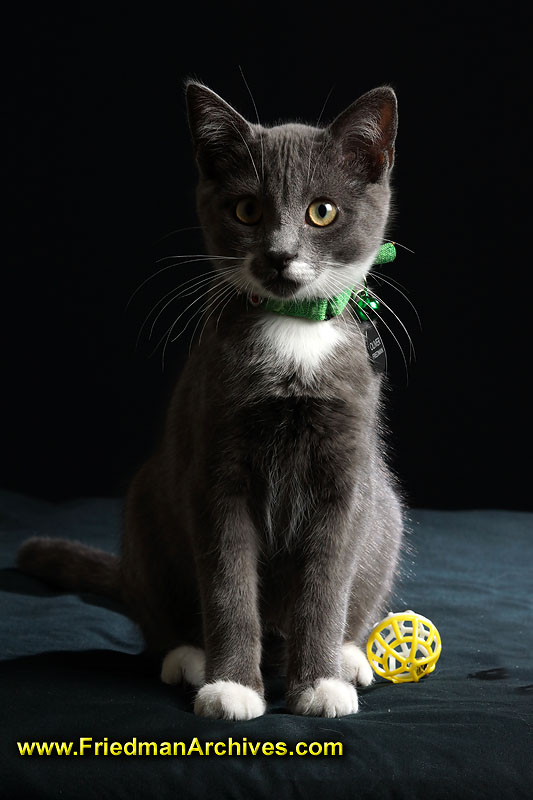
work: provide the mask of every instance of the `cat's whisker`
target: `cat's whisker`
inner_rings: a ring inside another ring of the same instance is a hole
[[[177,289],[184,289],[188,291],[195,289],[196,285],[210,278],[215,279],[216,277],[221,275],[228,276],[232,274],[238,269],[238,265],[234,264],[230,264],[229,266],[217,266],[204,273],[197,275],[175,287]]]
[[[404,364],[406,375],[406,384],[408,387],[409,379],[409,374],[407,361],[404,352],[403,348],[400,343],[398,339],[390,327],[385,321],[376,311],[375,311],[373,312],[379,321],[386,327],[389,332],[393,337],[401,353]]]
[[[310,182],[309,177],[311,165],[311,161],[313,149],[318,131],[315,131],[311,143],[309,154],[308,166],[307,175],[307,185],[309,186]],[[329,99],[334,88],[334,84],[330,89],[327,95],[318,118],[315,128],[318,129],[326,106]]]
[[[247,150],[251,160],[257,179],[258,184],[261,184],[261,180],[260,180],[258,171],[254,160],[249,146],[245,138],[242,133],[233,122],[230,122],[231,125],[241,138]]]
[[[217,297],[210,312],[206,317],[198,339],[198,346],[201,346],[202,337],[206,327],[211,317],[224,301],[226,301],[226,305],[236,293],[236,291],[233,286],[229,286],[228,290],[220,292]],[[194,338],[194,331],[191,340],[191,344],[189,347],[189,354],[192,343],[192,339]]]
[[[213,300],[213,294],[216,298],[221,292],[225,292],[227,288],[233,288],[232,284],[225,279],[224,279],[212,284],[197,300],[204,301],[202,305],[195,309],[191,318],[183,330],[171,339],[172,342],[176,341],[182,334],[185,329],[193,318],[204,313],[210,306]]]
[[[412,308],[417,318],[420,329],[422,331],[422,326],[420,318],[417,309],[407,295],[396,286],[386,277],[381,273],[374,270],[369,274],[371,275],[378,276],[378,279],[382,280],[389,285],[400,294],[402,295]]]
[[[191,227],[186,227],[174,230],[166,234],[160,238],[156,240],[155,245],[166,239],[176,234],[181,232],[185,232],[193,230],[204,230],[204,226],[189,226]]]
[[[326,299],[331,302],[335,296],[342,290],[336,285],[332,275],[326,277],[324,284],[326,289]],[[344,324],[346,330],[348,328],[348,324],[343,314],[337,315],[337,316]]]
[[[292,289],[290,293],[291,293],[292,301],[297,301],[296,293],[294,289]]]
[[[159,263],[166,260],[177,258],[195,258],[209,260],[224,260],[230,258],[236,258],[231,256],[224,256],[204,254],[176,254],[162,257],[156,260],[155,263]],[[245,259],[237,258],[235,260],[243,260]]]
[[[389,275],[385,276],[383,273],[376,270],[374,266],[371,269],[371,275],[377,275],[382,278],[385,278],[396,286],[407,291],[406,287],[396,279]]]
[[[226,287],[233,287],[227,276],[208,286],[199,299],[204,298],[206,299],[206,303],[202,306],[197,308],[194,312],[193,316],[204,312],[208,308],[211,296],[215,292],[225,290]],[[172,342],[176,342],[177,336],[172,338]]]
[[[170,341],[173,342],[180,338],[194,318],[198,315],[201,315],[209,303],[209,299],[201,306],[195,310],[182,329],[178,334],[173,337],[172,336],[173,331],[178,321],[188,309],[190,307],[196,302],[204,300],[209,293],[209,290],[207,290],[189,306],[177,317],[159,341],[151,355],[153,355],[157,350],[163,339],[165,339],[165,343],[163,347],[162,356],[162,369],[164,372],[164,364],[166,349]]]
[[[257,108],[255,101],[241,66],[242,65],[238,65],[238,67],[245,85],[251,99],[255,112],[259,128],[261,128],[261,125]],[[259,131],[261,148],[261,154],[262,180],[264,183],[264,148],[263,137],[260,129]]]
[[[403,322],[393,309],[374,292],[365,286],[361,286],[360,290],[366,289],[370,295],[376,298],[396,319],[405,332],[409,342],[409,360],[411,360],[411,352],[415,361],[416,359],[415,349],[408,330]],[[320,262],[329,266],[339,266],[337,267],[347,266],[338,262],[328,261]],[[416,311],[416,309],[414,309],[418,319],[420,325],[420,320]],[[402,349],[402,354],[405,361],[405,357]],[[369,273],[370,276],[373,273]]]
[[[345,308],[358,327],[360,326],[360,321],[353,306],[353,300],[352,298]],[[376,315],[385,325],[395,340],[402,354],[406,370],[407,372],[407,364],[404,353],[399,341],[389,327],[377,313]],[[333,283],[333,297],[346,288],[341,282],[330,281],[326,284],[329,286]],[[385,344],[382,340],[385,358],[385,372],[387,372],[388,366],[388,358]],[[361,291],[367,288],[363,285],[355,283],[354,290]],[[369,317],[368,321],[372,326],[377,335],[379,335],[377,328],[372,320]],[[343,313],[340,316],[343,321],[347,324]],[[332,278],[335,276],[327,276]]]
[[[174,295],[169,302],[165,305],[165,309],[175,298],[176,300],[179,294],[173,294],[177,292],[176,287],[167,293],[159,300],[154,304],[145,318],[140,328],[137,336],[135,348],[137,349],[144,329],[152,315],[161,303],[163,303],[169,295]],[[154,324],[157,320],[164,309],[162,309],[156,317]]]
[[[232,294],[223,306],[217,318],[217,319],[215,327],[215,331],[218,331],[218,329],[221,317],[224,310],[232,298]],[[235,294],[238,294],[238,290],[236,288],[235,290]]]
[[[371,289],[366,289],[371,296],[376,298],[380,304],[384,306],[396,319],[403,329],[408,339],[410,348],[410,355],[412,350],[413,357],[416,362],[416,356],[414,346],[410,335],[406,327],[400,318],[388,304]],[[411,354],[408,359],[411,360]]]
[[[209,272],[196,276],[180,285],[175,289],[183,289],[187,290],[181,293],[186,296],[186,292],[191,292],[195,290],[197,285],[216,277],[218,275],[228,275],[234,272],[235,266],[233,265],[229,267],[211,269]],[[187,284],[192,284],[192,286],[187,286]]]
[[[163,358],[165,350],[174,328],[178,322],[191,307],[205,299],[207,292],[203,292],[200,296],[196,298],[179,314],[170,327],[161,338],[160,338],[151,354],[150,358],[153,356],[165,338],[166,336],[166,342],[163,351]],[[217,288],[223,284],[228,283],[224,280],[222,280],[213,286],[213,288]],[[153,331],[153,325],[150,334],[149,339],[151,338]],[[191,320],[199,310],[197,308]],[[178,336],[182,334],[183,330]],[[190,323],[187,323],[186,327]]]
[[[233,286],[226,281],[221,284],[219,283],[209,288],[205,294],[206,300],[202,307],[196,310],[194,315],[199,317],[198,318],[195,328],[193,330],[189,347],[189,352],[197,330],[203,318],[203,316],[211,307],[217,303],[221,296],[225,297],[228,291],[235,291]],[[179,337],[176,337],[171,340],[174,341]]]
[[[241,285],[240,289],[247,297],[251,294],[252,294],[256,291],[250,280],[248,279],[242,284]]]
[[[181,298],[190,297],[201,289],[206,287],[209,283],[209,279],[206,279],[199,285],[192,288],[188,288],[186,292],[181,292],[175,297],[183,297]],[[224,276],[229,283],[229,277],[232,271],[230,270],[227,275]],[[213,275],[211,279],[212,280],[217,275]],[[218,273],[221,275],[223,273]]]
[[[213,278],[218,274],[223,274],[232,272],[235,268],[233,265],[229,267],[219,268],[212,268],[206,272],[197,274],[175,287],[170,292],[165,295],[166,298],[171,292],[180,290],[180,294],[184,294],[189,291],[194,291],[197,285],[201,285],[203,282]]]
[[[314,166],[313,172],[311,176],[311,181],[310,179],[309,184],[311,184],[314,178],[315,173],[321,158],[326,149],[327,149],[329,142],[326,141],[326,142],[320,152]]]
[[[168,306],[173,302],[174,298],[172,298],[161,308],[156,317],[153,321],[150,329],[149,340],[151,340],[153,333],[154,328],[157,320]],[[199,299],[198,297],[190,303],[186,308],[184,313],[201,298],[202,294]],[[217,283],[213,283],[213,286],[217,286],[227,282],[224,277]],[[216,275],[213,279],[216,280]]]
[[[373,320],[368,317],[368,322],[372,327],[376,335],[379,336],[383,347],[385,360],[385,373],[388,374],[388,357],[385,343],[381,337],[377,328]],[[348,307],[348,312],[358,327],[360,326],[360,321],[353,306],[349,302]]]
[[[415,254],[415,251],[408,247],[400,243],[396,240],[384,240],[384,242],[391,243],[404,249],[413,254]]]
[[[137,293],[147,284],[147,283],[165,271],[176,266],[185,266],[186,264],[193,263],[204,260],[208,260],[213,258],[220,259],[231,260],[234,258],[230,256],[219,257],[219,256],[214,257],[210,256],[206,258],[205,256],[200,257],[196,256],[197,257],[192,257],[185,261],[167,265],[163,267],[145,279],[131,295],[126,305],[125,310],[126,312]],[[235,260],[241,260],[240,258]]]
[[[214,279],[218,273],[229,274],[234,271],[232,266],[227,268],[216,270],[210,270],[209,272],[191,279],[183,284],[170,290],[159,300],[153,306],[142,324],[137,337],[136,346],[137,349],[144,328],[151,316],[160,305],[171,295],[173,295],[169,303],[180,297],[185,297],[189,296]],[[157,320],[168,304],[161,310],[154,321],[154,325]],[[192,286],[187,286],[187,284],[192,284]]]
[[[409,377],[408,366],[404,351],[402,346],[398,339],[390,327],[380,314],[375,310],[372,312],[375,316],[387,329],[395,341],[400,351],[403,360],[406,373],[406,380],[408,386]],[[370,295],[375,297],[381,303],[381,298],[369,291],[367,287],[363,285],[359,286],[359,291],[367,290]],[[373,321],[369,320],[371,322]]]

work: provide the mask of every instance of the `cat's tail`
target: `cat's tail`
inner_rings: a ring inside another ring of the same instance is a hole
[[[87,546],[79,542],[61,539],[34,537],[24,542],[19,549],[17,556],[17,567],[23,572],[44,580],[60,588],[77,592],[88,591],[116,599],[121,599],[119,558],[107,552]]]

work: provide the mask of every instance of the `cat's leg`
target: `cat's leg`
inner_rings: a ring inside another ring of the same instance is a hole
[[[125,510],[125,525],[120,563],[122,596],[130,616],[141,628],[148,651],[153,654],[169,653],[179,642],[202,647],[201,613],[200,600],[194,569],[194,560],[184,523],[180,518],[177,526],[174,513],[157,491],[159,480],[151,462],[147,462],[139,471],[130,485]],[[165,665],[166,682],[176,682],[178,667],[175,657]],[[189,666],[184,675],[194,673]],[[169,680],[173,668],[175,679]]]
[[[363,649],[359,647],[353,642],[347,641],[342,645],[341,652],[341,674],[343,679],[350,682],[364,687],[370,685],[373,681],[375,675]]]
[[[261,652],[261,631],[258,606],[257,571],[257,558],[255,532],[243,498],[232,498],[216,504],[216,519],[206,520],[199,526],[197,568],[201,592],[206,654],[205,683],[198,692],[194,707],[195,712],[202,716],[240,720],[260,716],[265,710],[260,664]],[[205,533],[207,523],[211,535],[202,540],[201,530]]]
[[[167,653],[162,662],[161,679],[165,684],[174,685],[184,682],[196,687],[201,687],[205,682],[205,652],[203,649],[189,645],[180,645]]]
[[[372,682],[374,673],[366,657],[366,643],[370,629],[384,617],[396,574],[403,529],[401,508],[398,500],[388,485],[378,485],[375,490],[379,499],[372,511],[367,516],[372,522],[372,529],[364,536],[366,557],[365,562],[354,572],[349,602],[345,635],[347,640],[342,646],[343,673],[347,680],[366,686]],[[357,531],[361,537],[363,533],[361,528]]]
[[[365,560],[365,564],[356,571],[353,577],[349,600],[345,633],[346,638],[341,651],[343,677],[355,684],[366,686],[370,685],[375,677],[365,652],[368,634],[373,625],[380,620],[382,607],[390,592],[390,583],[382,563],[385,559],[377,548],[375,557]],[[367,542],[365,549],[369,552],[371,545]],[[383,553],[387,552],[384,545]]]
[[[358,712],[358,700],[355,686],[343,671],[342,650],[354,556],[350,546],[350,537],[341,535],[347,519],[332,506],[324,506],[328,510],[321,518],[320,528],[313,526],[307,533],[304,547],[299,555],[297,581],[289,645],[288,686],[287,703],[294,713],[314,716],[337,717]]]

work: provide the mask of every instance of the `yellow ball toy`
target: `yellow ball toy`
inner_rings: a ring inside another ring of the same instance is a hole
[[[439,632],[433,623],[425,617],[409,610],[402,613],[391,613],[374,627],[369,636],[367,644],[367,657],[376,674],[395,683],[419,681],[423,677],[434,671],[436,663],[441,653],[442,647]]]

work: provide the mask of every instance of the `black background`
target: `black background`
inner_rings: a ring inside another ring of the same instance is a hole
[[[186,124],[182,84],[187,75],[201,79],[253,120],[253,107],[237,65],[241,65],[264,123],[296,118],[315,124],[331,88],[322,121],[328,121],[363,92],[387,82],[399,96],[400,118],[395,179],[397,212],[390,236],[416,252],[400,249],[396,262],[385,269],[386,277],[399,281],[421,317],[422,330],[407,300],[387,284],[377,290],[402,319],[413,340],[417,359],[406,366],[395,340],[385,330],[391,390],[386,398],[394,464],[410,503],[416,506],[533,508],[529,477],[530,274],[529,165],[531,160],[530,15],[509,7],[436,14],[379,10],[363,19],[357,6],[308,5],[294,8],[252,5],[204,7],[174,13],[106,7],[106,11],[24,14],[6,24],[8,65],[3,105],[7,110],[8,212],[3,251],[3,388],[2,485],[53,499],[79,495],[120,493],[152,447],[173,381],[188,350],[186,335],[168,351],[163,372],[159,350],[151,359],[146,327],[135,350],[136,335],[152,305],[179,281],[205,269],[200,264],[168,270],[141,288],[125,312],[129,295],[157,268],[154,260],[165,255],[205,252],[198,231],[168,232],[197,225],[194,208],[195,171]],[[402,327],[387,318],[407,357],[410,350]],[[154,333],[161,337],[173,316],[160,319]],[[171,307],[181,312],[189,301]]]

